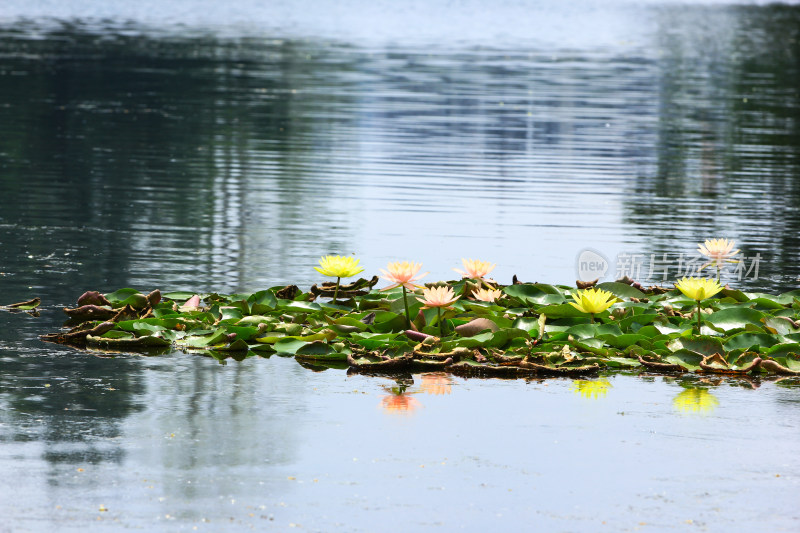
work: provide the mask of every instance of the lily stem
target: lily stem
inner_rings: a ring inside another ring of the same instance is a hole
[[[437,307],[437,317],[439,325],[440,337],[444,337],[442,320],[441,315],[441,307]]]
[[[697,330],[698,336],[701,332],[701,305],[700,300],[697,300]]]
[[[335,290],[332,303],[335,304],[336,304],[339,289],[340,281],[341,277],[337,277],[337,281]]]
[[[407,299],[407,291],[405,286],[402,286],[403,294],[404,305],[405,309],[406,327],[407,329],[411,329],[411,325],[409,309]]]

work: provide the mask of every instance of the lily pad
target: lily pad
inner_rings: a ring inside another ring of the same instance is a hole
[[[679,338],[669,343],[668,347],[674,352],[685,350],[691,351],[704,356],[712,355],[716,353],[721,354],[726,352],[721,340],[719,338],[706,336],[698,336],[691,338]]]
[[[725,331],[744,328],[749,324],[760,325],[766,315],[762,312],[745,307],[733,307],[714,312],[705,318],[705,321],[710,322],[712,325]]]

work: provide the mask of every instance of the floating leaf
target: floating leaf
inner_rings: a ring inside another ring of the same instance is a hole
[[[567,304],[560,304],[556,305],[549,305],[541,308],[539,311],[544,314],[550,319],[556,319],[568,317],[581,318],[589,319],[588,315],[580,311],[571,305]],[[595,316],[599,316],[608,315],[607,310],[603,313]]]
[[[563,303],[567,301],[562,292],[554,286],[545,284],[520,284],[516,285],[510,285],[502,289],[505,294],[509,295],[529,304],[556,304]]]
[[[313,342],[306,343],[294,351],[295,354],[298,354],[310,356],[325,355],[335,352],[334,348],[324,341],[311,341]],[[280,350],[283,351],[282,345]]]
[[[677,351],[682,349],[691,351],[706,356],[718,353],[726,353],[721,341],[718,337],[700,336],[688,338],[679,338],[669,343],[668,348],[673,351]]]
[[[751,324],[760,325],[765,314],[759,311],[745,307],[733,307],[716,311],[703,319],[717,328],[727,331],[737,329],[743,329],[746,325]]]
[[[672,353],[663,357],[663,360],[668,363],[678,365],[690,371],[695,371],[700,369],[700,363],[703,359],[704,356],[694,351],[683,349],[679,349]]]
[[[724,344],[725,350],[730,351],[736,349],[750,349],[754,347],[769,347],[779,343],[779,340],[773,335],[762,333],[755,333],[743,332],[731,336]]]
[[[636,334],[623,334],[621,335],[602,335],[601,338],[609,345],[619,349],[623,349],[635,344],[642,345],[646,347],[652,343],[651,338],[644,335]]]
[[[629,298],[634,297],[638,299],[645,298],[646,296],[643,292],[628,284],[617,282],[605,282],[597,285],[596,288],[610,292],[620,298]]]
[[[327,340],[329,341],[334,339],[338,336],[333,330],[326,329],[314,334],[303,336],[278,336],[274,334],[271,334],[264,337],[260,337],[255,339],[256,342],[266,344],[275,344],[281,341],[288,340],[294,340],[302,342],[311,342],[317,340]]]
[[[135,289],[129,288],[125,288],[105,295],[106,299],[111,303],[113,308],[123,307],[130,304],[135,309],[141,309],[150,305],[146,296]]]
[[[223,330],[218,330],[212,333],[203,335],[192,335],[176,341],[177,344],[189,348],[203,348],[226,342],[227,338],[227,333]]]
[[[513,322],[512,327],[517,329],[521,329],[527,331],[532,334],[538,334],[539,328],[539,320],[535,318],[529,317],[519,317]]]
[[[0,308],[4,308],[17,310],[22,311],[29,311],[37,308],[41,303],[41,299],[38,297],[22,302],[13,303],[5,306],[0,306]]]

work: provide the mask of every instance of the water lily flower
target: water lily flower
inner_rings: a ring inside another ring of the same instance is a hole
[[[403,298],[405,310],[406,324],[406,328],[410,330],[410,317],[407,299],[407,289],[412,291],[422,287],[413,283],[417,281],[428,274],[428,272],[420,275],[417,275],[423,264],[404,261],[400,262],[388,263],[387,270],[379,269],[383,274],[382,278],[392,283],[392,284],[380,290],[388,290],[399,286],[403,286]]]
[[[616,302],[617,298],[611,292],[595,288],[589,288],[570,293],[575,302],[569,302],[572,306],[584,313],[590,314],[592,322],[594,321],[594,314],[603,312]]]
[[[339,255],[334,256],[329,255],[322,257],[319,261],[320,267],[313,267],[320,273],[325,276],[337,278],[336,287],[332,303],[336,303],[341,278],[345,278],[354,276],[363,271],[364,269],[358,266],[360,260],[348,256],[344,257]]]
[[[690,278],[684,277],[675,284],[675,287],[679,289],[684,295],[691,299],[699,301],[713,296],[720,292],[723,288],[717,280],[691,277]]]
[[[453,309],[452,305],[458,298],[451,287],[431,287],[423,290],[423,298],[416,298],[423,303],[423,309],[436,308],[440,332],[440,336],[443,336],[443,327],[441,317],[441,312],[442,308],[449,309]]]
[[[503,295],[502,291],[498,289],[489,289],[482,288],[475,290],[472,294],[475,299],[480,301],[492,303],[494,302]]]
[[[484,277],[495,268],[496,264],[491,264],[491,263],[478,260],[468,259],[462,258],[462,264],[465,270],[453,269],[453,270],[462,275],[462,278],[477,279],[483,280]]]
[[[697,311],[698,333],[700,333],[701,325],[701,300],[712,297],[723,289],[718,280],[691,277],[689,278],[685,277],[675,283],[675,287],[681,291],[686,296],[697,302]]]
[[[183,304],[179,309],[181,312],[192,311],[199,309],[201,299],[199,295],[194,295]]]
[[[698,244],[698,252],[711,260],[701,266],[700,270],[708,266],[714,265],[717,269],[717,279],[719,280],[722,267],[726,263],[736,263],[740,262],[732,257],[736,255],[741,251],[739,249],[733,250],[736,241],[725,239],[709,239],[703,244]]]
[[[423,296],[416,298],[424,304],[422,309],[433,308],[442,308],[453,309],[452,304],[459,299],[458,298],[451,287],[432,287],[423,289]]]
[[[360,260],[352,257],[336,255],[336,256],[327,255],[319,259],[320,267],[313,267],[320,273],[325,276],[331,277],[346,278],[354,276],[363,271],[364,269],[358,266]]]
[[[417,274],[421,268],[423,264],[412,262],[405,261],[390,263],[387,266],[387,270],[379,269],[383,275],[382,278],[388,281],[392,284],[380,290],[388,290],[400,286],[413,291],[416,288],[421,288],[413,283],[417,281],[428,274],[429,272],[424,273],[418,276]]]

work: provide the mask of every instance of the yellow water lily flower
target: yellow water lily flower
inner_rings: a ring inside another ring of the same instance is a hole
[[[675,283],[675,287],[679,289],[685,296],[694,300],[699,301],[712,297],[722,290],[723,288],[717,280],[691,277],[689,278],[685,277]]]
[[[477,279],[482,279],[495,268],[496,264],[491,263],[478,260],[468,259],[462,258],[462,264],[465,270],[453,269],[453,270],[462,275],[462,278]]]
[[[313,267],[324,276],[342,278],[346,278],[354,276],[363,271],[364,269],[358,266],[360,260],[348,256],[344,257],[339,255],[334,256],[329,255],[322,257],[319,261],[320,267]]]
[[[715,265],[719,269],[724,262],[736,263],[739,261],[731,258],[739,253],[739,249],[733,250],[736,241],[725,239],[709,239],[703,244],[698,244],[698,252],[703,255],[709,258],[709,262],[700,267],[700,269],[704,268],[710,265]]]
[[[702,388],[688,388],[679,393],[673,400],[673,405],[675,409],[684,413],[695,414],[707,414],[714,410],[719,404],[719,400],[706,389]]]
[[[697,329],[698,335],[701,331],[702,326],[701,319],[701,300],[712,297],[722,290],[723,288],[717,280],[691,277],[689,278],[685,277],[675,283],[675,287],[681,291],[687,297],[693,299],[697,302]]]
[[[604,311],[616,302],[618,298],[610,292],[601,289],[592,288],[575,291],[570,294],[576,302],[568,302],[581,312],[593,315]]]
[[[475,290],[472,294],[475,299],[480,301],[492,303],[494,302],[503,295],[502,291],[498,289],[489,289],[482,288]]]
[[[353,277],[365,269],[358,266],[360,260],[348,256],[346,257],[338,255],[334,256],[329,255],[321,257],[319,261],[320,267],[313,267],[320,273],[325,276],[337,278],[332,304],[336,304],[341,278]]]
[[[388,263],[387,270],[379,269],[383,274],[382,278],[388,281],[392,284],[380,290],[388,290],[400,286],[412,291],[421,286],[413,284],[430,272],[417,275],[423,264],[412,262],[404,261],[400,262]]]

